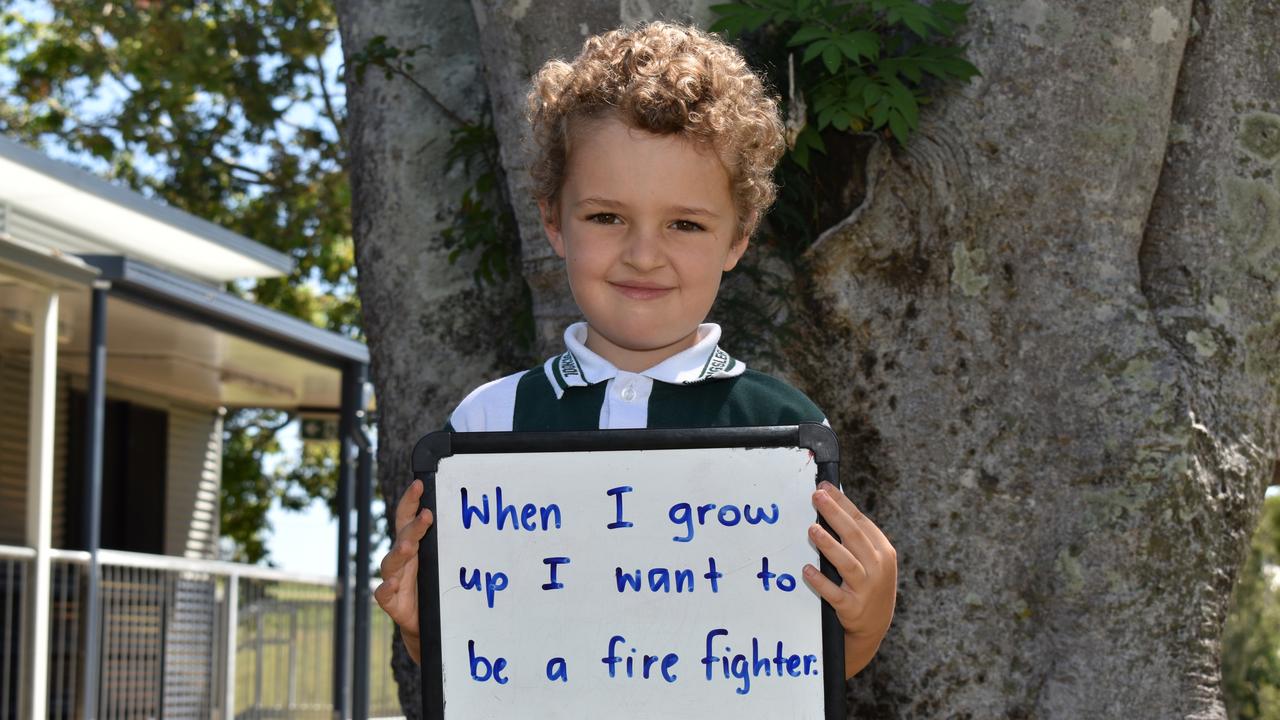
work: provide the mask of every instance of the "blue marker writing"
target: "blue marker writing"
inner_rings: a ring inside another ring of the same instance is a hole
[[[550,578],[548,583],[546,583],[541,586],[543,590],[550,590],[563,588],[565,585],[557,580],[557,570],[560,565],[570,563],[569,557],[549,557],[543,559],[544,564],[548,564]]]
[[[623,520],[623,494],[634,491],[631,486],[619,486],[607,490],[606,494],[615,497],[616,515],[616,520],[607,525],[607,529],[614,529],[632,527],[633,523]]]

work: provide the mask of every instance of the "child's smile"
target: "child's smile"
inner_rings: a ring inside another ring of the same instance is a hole
[[[722,273],[734,267],[747,246],[746,238],[734,238],[741,226],[731,197],[729,175],[717,155],[678,135],[661,136],[630,128],[613,116],[575,124],[565,181],[560,194],[558,223],[549,206],[542,205],[544,224],[553,248],[566,262],[571,289],[589,325],[587,346],[622,369],[637,373],[696,343],[697,326],[706,318],[718,291]]]
[[[675,288],[658,284],[650,284],[639,281],[611,282],[623,295],[636,300],[648,300],[663,297]]]

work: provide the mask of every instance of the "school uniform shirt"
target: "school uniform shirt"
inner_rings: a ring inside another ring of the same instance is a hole
[[[699,326],[695,345],[642,372],[632,373],[618,368],[586,347],[587,323],[578,321],[564,330],[565,351],[537,367],[496,379],[473,390],[452,413],[446,429],[461,432],[494,431],[532,431],[782,425],[810,422],[828,423],[823,413],[807,396],[780,379],[749,369],[718,346],[722,328],[716,323],[704,323]]]

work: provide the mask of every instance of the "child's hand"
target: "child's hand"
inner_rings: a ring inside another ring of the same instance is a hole
[[[433,520],[430,510],[425,508],[417,513],[423,489],[423,481],[415,479],[404,492],[396,508],[395,523],[397,530],[395,542],[381,563],[381,576],[383,581],[374,592],[374,596],[380,606],[400,628],[403,641],[414,662],[421,662],[417,588],[418,546]]]
[[[811,564],[803,568],[804,578],[816,592],[834,608],[845,632],[846,678],[852,677],[870,662],[889,627],[896,602],[897,569],[896,552],[879,528],[856,508],[852,501],[833,485],[824,480],[813,496],[815,507],[841,539],[837,540],[817,523],[810,526],[809,535],[821,553],[838,571],[843,581],[839,586],[824,576]]]

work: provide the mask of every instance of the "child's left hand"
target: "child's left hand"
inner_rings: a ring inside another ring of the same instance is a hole
[[[852,677],[870,662],[889,627],[896,602],[897,570],[896,551],[878,527],[855,507],[852,501],[833,485],[823,480],[813,497],[814,505],[831,528],[841,536],[838,540],[816,523],[810,526],[809,536],[821,553],[838,571],[843,582],[839,587],[812,565],[804,566],[803,576],[813,589],[834,608],[845,632],[845,678]]]

